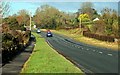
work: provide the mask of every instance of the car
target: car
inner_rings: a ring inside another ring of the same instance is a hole
[[[41,33],[40,29],[38,27],[37,32],[37,33]]]
[[[31,33],[30,40],[31,41],[37,42],[36,41],[36,37],[32,34]]]
[[[49,37],[53,37],[53,35],[50,30],[48,30],[46,36]]]

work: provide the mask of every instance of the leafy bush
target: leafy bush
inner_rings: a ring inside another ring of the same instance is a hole
[[[2,36],[2,63],[5,63],[9,61],[10,60],[19,53],[24,50],[24,46],[25,47],[28,45],[31,33],[30,35],[30,31],[26,31],[16,30],[10,30],[5,33],[3,31]]]

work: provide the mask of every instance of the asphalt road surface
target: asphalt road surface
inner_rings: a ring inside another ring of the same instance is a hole
[[[76,41],[72,39],[61,35],[55,34],[53,34],[53,37],[46,37],[46,33],[45,32],[41,32],[40,35],[42,35],[49,43],[54,49],[61,53],[65,56],[69,58],[76,63],[78,64],[76,65],[84,71],[84,72],[89,73],[118,73],[118,51],[114,51],[109,49],[104,48],[96,47],[82,43]]]

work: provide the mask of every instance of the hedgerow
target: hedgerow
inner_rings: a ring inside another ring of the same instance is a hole
[[[9,26],[6,24],[2,24],[3,29],[2,30],[2,63],[4,64],[10,61],[11,59],[12,61],[12,58],[24,50],[25,47],[29,44],[30,34],[31,32],[29,30],[25,31],[19,30],[10,30]]]

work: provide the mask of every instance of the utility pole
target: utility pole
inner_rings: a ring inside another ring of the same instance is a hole
[[[30,13],[30,32],[31,30],[31,11]]]
[[[82,19],[80,17],[80,21],[79,26],[82,36],[83,34],[82,23]]]
[[[82,25],[81,20],[81,19],[80,17],[80,22],[79,26],[81,29],[81,23]]]

